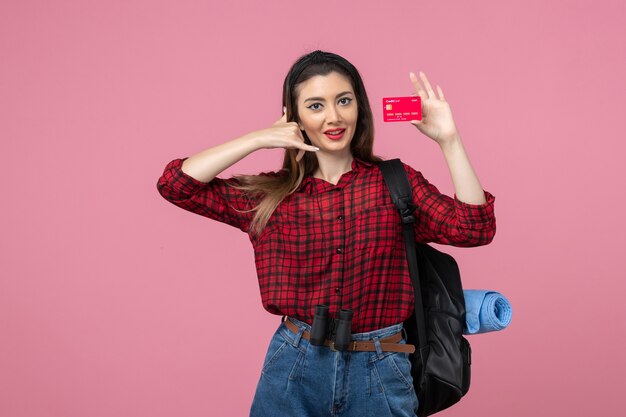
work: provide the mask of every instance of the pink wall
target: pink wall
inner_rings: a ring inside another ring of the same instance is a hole
[[[0,416],[22,417],[189,416],[247,416],[269,339],[281,319],[262,310],[250,242],[240,230],[184,211],[164,201],[155,186],[166,163],[270,125],[280,116],[282,80],[293,60],[317,48],[339,53],[354,63],[363,76],[376,117],[376,153],[386,158],[400,157],[450,196],[454,190],[440,148],[409,124],[383,123],[379,103],[382,96],[411,94],[408,71],[422,71],[443,90],[482,186],[496,196],[497,235],[491,245],[475,248],[442,247],[458,260],[466,288],[488,288],[504,293],[514,306],[512,325],[502,332],[470,336],[474,354],[472,389],[463,401],[443,415],[570,416],[620,414],[625,359],[624,256],[624,128],[624,1],[395,1],[382,8],[377,1],[296,2],[126,1],[24,1],[0,2],[0,152],[4,159],[0,251]],[[255,152],[221,174],[254,173],[280,167],[282,149]]]

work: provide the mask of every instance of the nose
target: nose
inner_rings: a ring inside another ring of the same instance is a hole
[[[336,122],[340,119],[340,115],[338,109],[334,106],[330,106],[329,105],[328,110],[326,117],[328,122]]]

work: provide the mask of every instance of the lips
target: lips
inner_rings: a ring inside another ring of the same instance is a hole
[[[346,130],[344,129],[330,129],[328,130],[323,133],[328,134],[337,135]]]
[[[339,129],[335,130],[327,130],[325,133],[325,134],[329,139],[334,140],[338,140],[342,138],[345,132],[345,129]]]

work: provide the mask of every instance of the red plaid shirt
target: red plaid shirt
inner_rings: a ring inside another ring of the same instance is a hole
[[[253,246],[262,302],[265,309],[272,314],[291,316],[312,324],[315,304],[328,304],[333,318],[341,307],[353,310],[352,333],[365,332],[389,326],[405,320],[414,312],[414,297],[406,256],[400,217],[394,205],[380,171],[376,165],[354,158],[351,171],[344,173],[336,185],[314,177],[306,177],[296,192],[286,197],[273,214],[260,236],[254,238],[248,231],[254,212],[240,213],[232,209],[247,210],[259,202],[248,198],[240,191],[227,186],[224,179],[217,177],[208,183],[198,181],[181,170],[183,158],[168,163],[156,187],[165,199],[186,210],[236,227],[247,233]],[[415,240],[464,247],[487,245],[495,236],[494,196],[485,190],[486,203],[480,205],[468,204],[442,194],[417,171],[403,162],[414,192],[416,206]],[[265,172],[259,175],[285,175],[285,171]]]

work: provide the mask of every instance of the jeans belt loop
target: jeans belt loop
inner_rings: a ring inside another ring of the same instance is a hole
[[[379,337],[377,336],[373,336],[373,339],[377,354],[378,358],[381,359],[383,358],[383,352],[382,348],[380,344]]]
[[[292,344],[294,347],[298,348],[303,334],[305,330],[306,329],[298,325],[299,330],[297,334],[295,334]]]

